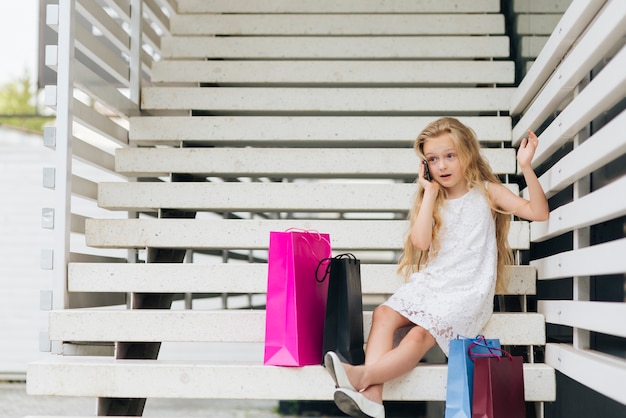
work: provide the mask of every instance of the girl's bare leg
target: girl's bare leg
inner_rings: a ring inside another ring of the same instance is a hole
[[[383,383],[400,376],[413,369],[430,348],[435,345],[436,341],[424,328],[416,326],[411,329],[396,348],[393,348],[394,334],[398,329],[412,324],[409,320],[385,305],[375,308],[372,326],[366,349],[366,358],[364,366],[354,366],[346,365],[346,371],[350,380],[357,390],[362,390],[363,395],[375,402],[382,403]]]

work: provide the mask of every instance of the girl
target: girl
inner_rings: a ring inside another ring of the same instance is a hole
[[[503,288],[503,269],[512,257],[507,241],[510,214],[533,221],[548,220],[549,210],[546,197],[530,164],[539,140],[533,132],[520,145],[517,158],[530,194],[530,200],[517,196],[499,182],[480,153],[480,147],[474,132],[454,118],[442,118],[429,124],[416,139],[414,147],[420,158],[425,160],[432,179],[427,181],[424,164],[419,165],[418,195],[409,215],[410,226],[399,268],[409,280],[385,302],[374,310],[373,321],[366,350],[365,365],[355,366],[342,363],[334,352],[325,354],[324,363],[336,386],[334,401],[342,411],[353,417],[385,417],[382,401],[383,384],[406,373],[416,367],[427,351],[436,344],[448,355],[449,342],[457,335],[476,335],[481,331],[492,314],[494,290]],[[412,327],[397,346],[393,347],[394,333],[402,327]]]

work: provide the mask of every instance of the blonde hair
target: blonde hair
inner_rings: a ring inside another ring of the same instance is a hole
[[[500,183],[499,178],[493,174],[489,165],[480,152],[480,145],[473,130],[454,118],[444,117],[429,124],[418,136],[414,144],[414,148],[420,159],[425,159],[423,147],[427,140],[447,133],[455,146],[468,189],[475,187],[479,188],[485,195],[491,207],[495,222],[497,249],[498,250],[496,292],[502,292],[506,286],[505,265],[512,264],[513,258],[512,252],[508,244],[508,233],[511,216],[495,207],[489,196],[487,188],[487,183]],[[440,245],[438,234],[441,228],[441,219],[440,208],[446,197],[444,188],[440,188],[433,213],[433,235],[430,249],[426,251],[417,250],[413,245],[409,234],[405,237],[404,249],[399,262],[398,271],[403,274],[406,280],[412,274],[428,264],[429,260],[437,254]],[[414,223],[420,208],[424,194],[424,189],[419,187],[413,206],[409,212],[410,228]]]

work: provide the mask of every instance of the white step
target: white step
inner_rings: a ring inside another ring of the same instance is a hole
[[[500,0],[474,0],[470,1],[446,0],[412,1],[402,0],[344,0],[339,2],[332,0],[274,0],[270,2],[259,2],[247,0],[177,0],[178,13],[443,13],[487,13],[500,11]]]
[[[265,336],[266,311],[262,310],[152,310],[145,309],[129,310],[109,310],[68,309],[49,312],[49,338],[53,341],[92,342],[108,342],[117,341],[140,342],[214,342],[263,343]],[[536,313],[494,313],[481,333],[488,338],[499,338],[503,345],[545,345],[545,321],[543,315]],[[367,343],[371,326],[372,312],[364,312],[364,338]]]
[[[152,81],[156,83],[163,82],[197,82],[214,83],[222,85],[262,84],[302,84],[306,85],[319,84],[418,84],[437,85],[446,84],[463,85],[504,83],[513,84],[515,76],[514,62],[510,61],[225,61],[172,60],[154,62],[152,69]]]
[[[216,177],[241,177],[320,178],[364,178],[409,179],[413,181],[417,176],[418,159],[413,149],[352,149],[348,148],[318,149],[300,148],[296,149],[280,148],[126,148],[116,150],[115,168],[117,172],[136,177],[164,175],[168,173],[190,173]],[[512,174],[516,172],[515,150],[511,148],[485,148],[481,151],[496,174]]]
[[[499,111],[508,110],[513,89],[509,88],[345,88],[256,88],[235,87],[215,88],[182,87],[147,87],[142,90],[142,109],[183,109],[206,110],[217,112],[243,111],[248,112],[367,112],[446,112],[450,113],[467,112]]]
[[[508,36],[437,36],[403,37],[392,36],[368,37],[366,43],[363,37],[244,37],[220,37],[210,38],[189,36],[165,37],[161,40],[163,58],[235,58],[254,59],[283,58],[314,59],[378,59],[382,58],[395,59],[418,59],[441,58],[447,59],[464,58],[474,59],[483,58],[509,58],[510,50]]]
[[[102,263],[70,263],[68,267],[68,291],[73,292],[131,292],[166,293],[265,293],[267,286],[267,263],[232,263],[210,264],[175,263],[140,263],[124,264]],[[373,294],[391,294],[404,283],[404,278],[397,274],[397,264],[367,264],[361,263],[362,294],[366,295]],[[521,265],[508,267],[509,281],[503,294],[520,295],[534,295],[536,291],[536,272],[534,267]]]
[[[290,228],[297,228],[329,233],[333,250],[400,250],[403,243],[403,238],[408,228],[408,221],[402,220],[306,220],[302,219],[280,220],[235,220],[177,219],[87,219],[85,225],[87,246],[106,248],[144,248],[149,247],[164,248],[229,249],[246,249],[267,250],[270,231],[284,231]],[[525,221],[513,221],[508,236],[511,249],[529,249],[529,223]]]
[[[193,144],[224,146],[247,146],[251,145],[268,146],[325,146],[358,148],[377,147],[396,147],[411,148],[415,139],[420,131],[437,117],[413,116],[409,117],[397,116],[390,117],[372,116],[315,117],[311,116],[287,117],[274,116],[270,117],[228,117],[133,117],[130,121],[130,140],[136,145],[179,145],[182,141]],[[512,128],[510,116],[491,116],[469,117],[465,116],[458,119],[474,129],[480,141],[484,143],[510,141]]]
[[[263,366],[257,363],[221,365],[204,362],[185,363],[154,360],[116,360],[109,358],[59,357],[45,361],[29,363],[27,375],[27,392],[31,395],[46,395],[92,397],[173,398],[248,399],[279,399],[332,400],[334,388],[332,380],[322,366],[290,367]],[[445,365],[420,364],[408,374],[385,385],[384,398],[388,400],[445,400],[447,369]],[[525,397],[527,401],[553,401],[555,397],[555,370],[544,364],[524,364]]]
[[[172,15],[170,22],[170,30],[173,35],[298,35],[310,36],[315,35],[469,35],[504,34],[504,16],[500,14],[461,14],[454,14],[188,14]]]

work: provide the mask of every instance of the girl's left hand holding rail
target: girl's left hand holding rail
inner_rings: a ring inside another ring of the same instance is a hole
[[[489,188],[491,197],[497,206],[505,212],[509,212],[519,217],[532,221],[546,221],[549,217],[549,208],[546,196],[531,165],[532,160],[538,145],[538,139],[534,132],[528,130],[528,138],[523,139],[520,145],[517,156],[517,160],[525,180],[529,193],[529,199],[527,200],[510,192],[502,184]]]

